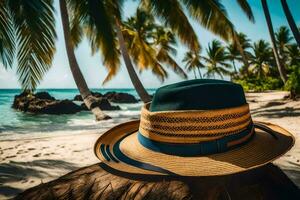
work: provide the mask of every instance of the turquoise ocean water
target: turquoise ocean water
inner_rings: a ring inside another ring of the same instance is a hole
[[[14,96],[20,93],[20,89],[0,89],[0,140],[2,139],[17,138],[21,136],[27,136],[38,134],[49,134],[69,130],[75,131],[86,130],[101,130],[112,126],[113,125],[139,116],[140,109],[142,104],[141,103],[133,104],[113,104],[120,106],[122,110],[118,111],[109,111],[105,112],[114,119],[102,122],[95,122],[94,117],[89,111],[83,111],[76,114],[64,115],[39,115],[27,113],[24,113],[14,110],[11,106],[13,102]],[[73,99],[75,95],[79,93],[77,89],[38,89],[37,92],[44,91],[48,92],[57,99]],[[137,97],[137,95],[134,89],[92,89],[93,92],[105,93],[110,91],[123,92],[129,93]],[[147,91],[151,94],[155,93],[155,89],[150,89]],[[78,104],[82,102],[74,102]]]

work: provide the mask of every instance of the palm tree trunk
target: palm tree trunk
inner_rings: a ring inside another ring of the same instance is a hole
[[[202,75],[200,70],[199,67],[197,67],[200,79],[202,79]]]
[[[194,70],[193,68],[194,78],[197,79],[195,68]]]
[[[139,78],[133,66],[131,61],[127,50],[122,32],[120,26],[121,23],[120,22],[117,18],[116,20],[116,25],[117,35],[121,51],[126,67],[130,77],[132,83],[136,91],[141,99],[144,103],[147,103],[151,101],[151,97],[150,96],[144,87]]]
[[[246,69],[246,74],[248,74],[249,64],[248,59],[242,46],[240,43],[239,39],[236,32],[234,30],[233,36],[235,44],[236,43],[238,51],[239,51],[241,56],[242,56],[242,60],[244,64],[244,69]]]
[[[234,59],[233,58],[232,62],[234,69],[235,73],[237,74],[238,73],[235,63]]]
[[[96,120],[99,120],[110,119],[110,117],[104,114],[101,110],[96,104],[96,100],[92,95],[88,87],[81,71],[77,62],[74,52],[73,46],[71,42],[70,36],[69,21],[68,13],[66,4],[66,0],[60,0],[60,7],[62,23],[64,35],[65,43],[66,50],[70,68],[74,79],[77,86],[84,102],[88,109],[92,111],[92,113],[96,116]]]
[[[261,0],[262,5],[264,13],[268,27],[269,32],[273,49],[275,59],[278,69],[279,73],[281,78],[284,83],[287,81],[287,77],[284,66],[282,64],[279,57],[278,51],[275,40],[273,27],[269,11],[268,6],[266,0]]]
[[[286,0],[281,0],[281,3],[286,17],[293,34],[295,39],[296,40],[299,47],[300,47],[300,33],[294,20],[287,3]]]

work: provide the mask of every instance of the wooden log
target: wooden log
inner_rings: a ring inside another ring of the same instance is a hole
[[[232,175],[213,177],[201,177],[193,178],[189,177],[181,178],[158,178],[143,180],[143,177],[135,177],[131,179],[118,176],[103,170],[100,163],[77,170],[50,182],[42,184],[29,189],[18,195],[15,199],[25,200],[64,199],[74,199],[78,200],[95,199],[156,199],[205,199],[263,199],[300,199],[300,190],[278,167],[271,164],[256,169],[241,173]]]

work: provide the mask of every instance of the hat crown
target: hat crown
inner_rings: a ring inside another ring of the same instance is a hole
[[[160,111],[192,110],[206,110],[221,109],[241,106],[246,104],[246,101],[243,89],[240,85],[228,81],[208,79],[197,79],[173,84],[162,87],[157,90],[154,96],[149,110],[153,112]]]
[[[197,155],[223,152],[234,146],[239,145],[249,140],[253,134],[253,125],[249,110],[242,87],[240,85],[227,81],[202,79],[200,80],[187,81],[166,86],[158,89],[151,104],[146,104],[142,109],[139,131],[139,140],[141,144],[153,150],[164,151],[167,153],[178,155],[185,155],[189,156],[193,154]],[[194,150],[186,154],[185,149],[191,150],[194,145]]]

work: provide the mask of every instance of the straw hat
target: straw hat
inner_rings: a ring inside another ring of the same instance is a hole
[[[142,175],[189,176],[216,176],[237,173],[264,165],[285,154],[294,145],[294,139],[291,133],[276,125],[264,122],[253,122],[249,110],[242,87],[240,85],[225,81],[202,79],[178,83],[158,88],[151,103],[146,104],[142,107],[140,120],[132,121],[121,124],[109,130],[101,136],[96,143],[94,149],[96,155],[102,162],[102,166],[117,172]]]

